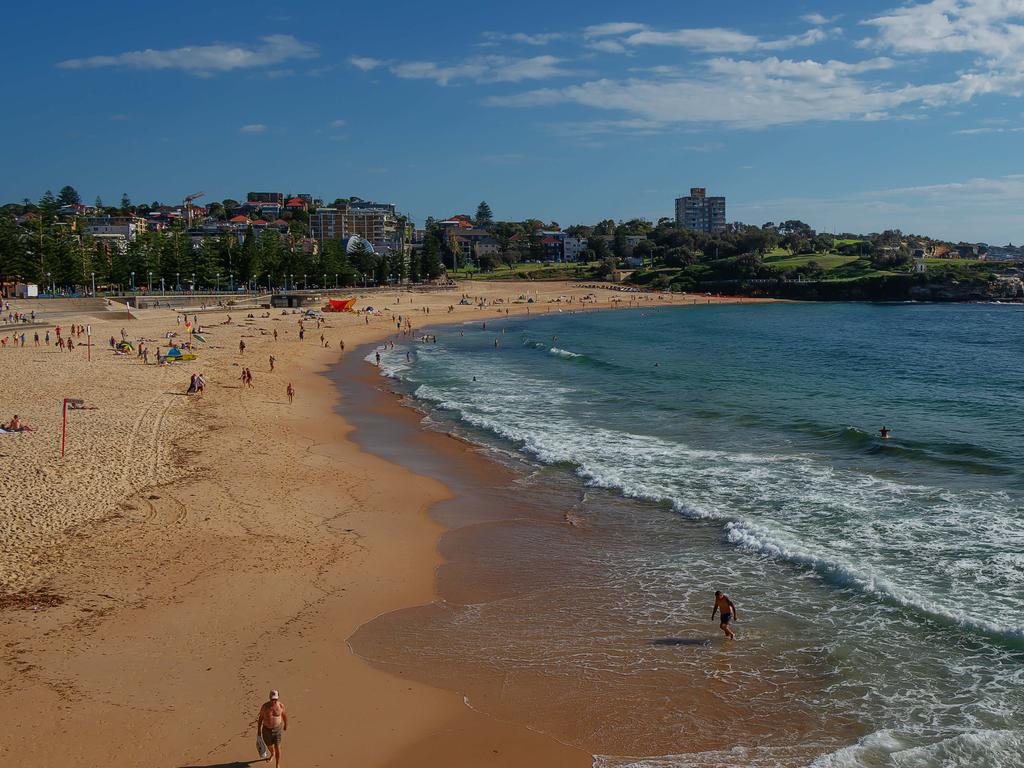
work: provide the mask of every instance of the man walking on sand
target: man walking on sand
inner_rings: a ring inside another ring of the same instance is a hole
[[[715,601],[711,619],[714,620],[716,613],[721,612],[720,627],[725,634],[730,639],[736,639],[736,636],[730,625],[737,617],[736,607],[729,597],[720,591],[715,591]]]
[[[266,762],[275,757],[275,766],[280,766],[282,733],[287,729],[288,720],[284,705],[280,702],[278,690],[270,690],[269,700],[261,706],[257,720],[257,730],[269,752]]]

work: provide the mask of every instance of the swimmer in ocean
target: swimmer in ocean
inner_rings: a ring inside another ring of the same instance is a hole
[[[889,428],[883,425],[879,430],[879,432],[881,439],[888,439],[891,432]]]

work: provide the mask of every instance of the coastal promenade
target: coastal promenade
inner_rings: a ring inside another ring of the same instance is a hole
[[[205,343],[193,363],[153,366],[153,352],[185,336],[173,309],[141,309],[134,320],[61,314],[60,325],[90,323],[93,337],[90,361],[82,344],[70,352],[32,342],[0,352],[4,421],[16,412],[36,432],[0,435],[0,532],[6,551],[0,566],[0,682],[18,706],[7,717],[17,738],[0,745],[0,756],[28,766],[242,766],[255,758],[253,722],[268,689],[278,688],[291,716],[281,763],[309,766],[590,765],[590,754],[468,709],[459,696],[374,669],[349,652],[344,640],[381,613],[433,600],[439,526],[425,511],[450,493],[444,486],[363,451],[346,437],[345,404],[324,372],[344,353],[394,334],[399,314],[414,326],[581,309],[579,298],[595,291],[557,283],[469,283],[444,291],[363,293],[357,306],[374,305],[378,314],[326,315],[324,328],[307,319],[304,340],[299,341],[299,314],[242,310],[198,315]],[[707,298],[600,292],[586,308],[706,302]],[[133,354],[116,357],[108,343],[124,329],[130,340],[149,339],[150,365]],[[89,409],[69,413],[66,456],[60,456],[62,398],[81,398]],[[209,382],[203,397],[184,395],[190,372],[201,372]],[[242,388],[241,368],[252,369],[254,388]],[[297,390],[290,406],[284,390],[290,381]],[[27,311],[32,302],[12,302],[12,308]],[[475,301],[459,305],[463,292]]]

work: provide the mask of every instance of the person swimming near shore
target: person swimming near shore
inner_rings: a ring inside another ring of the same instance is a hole
[[[737,619],[737,613],[735,605],[727,595],[720,591],[715,591],[715,601],[711,619],[714,619],[717,612],[721,611],[720,627],[726,636],[730,639],[736,639],[735,633],[730,626],[732,622]]]
[[[888,427],[883,425],[879,430],[879,434],[881,439],[888,439],[891,431]]]

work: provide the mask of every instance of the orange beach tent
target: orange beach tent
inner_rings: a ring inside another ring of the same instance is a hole
[[[354,305],[357,299],[346,299],[342,300],[332,299],[328,299],[328,305],[324,307],[324,311],[333,312],[349,312],[353,311]]]

